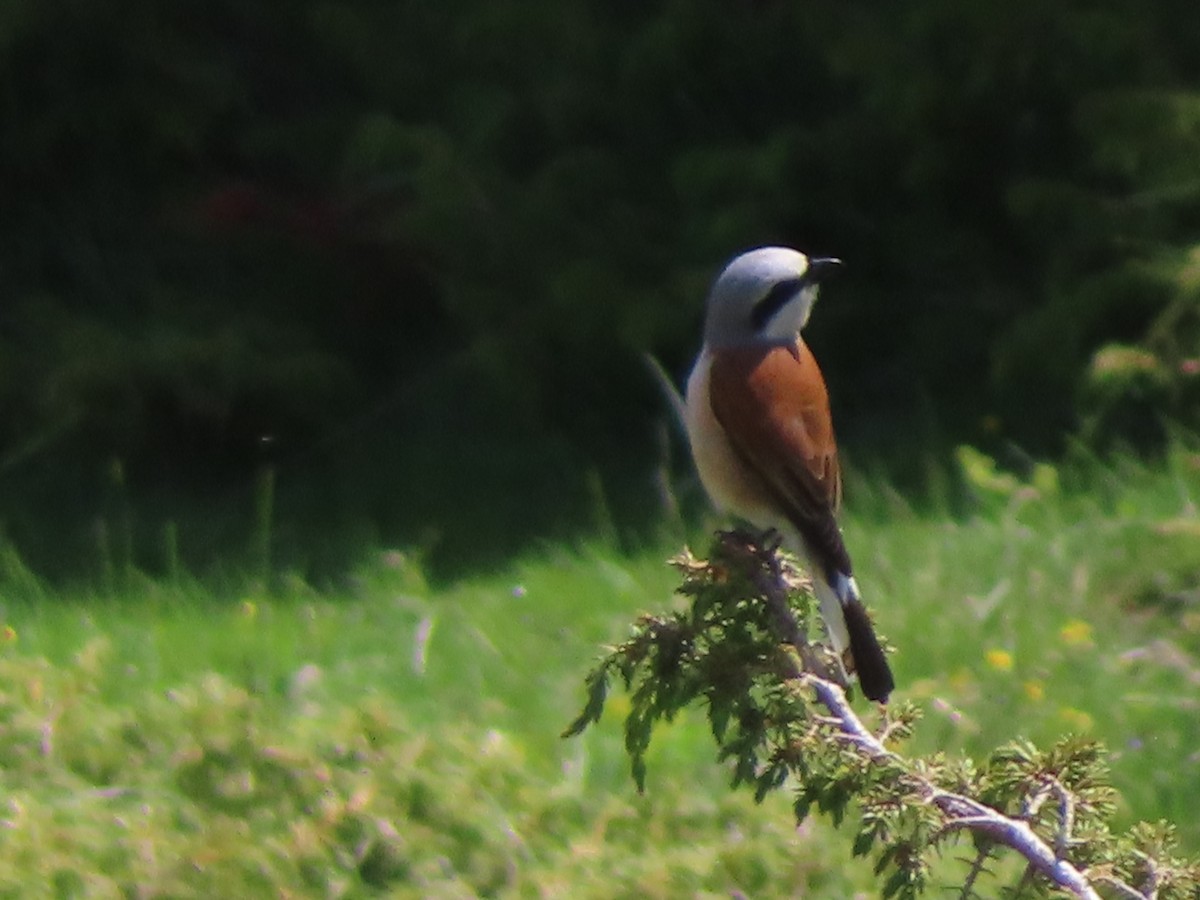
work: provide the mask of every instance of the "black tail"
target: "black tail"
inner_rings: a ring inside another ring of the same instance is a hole
[[[849,637],[850,648],[860,685],[866,697],[873,701],[886,703],[889,695],[894,690],[894,679],[884,653],[879,643],[865,608],[856,597],[851,597],[841,605]]]

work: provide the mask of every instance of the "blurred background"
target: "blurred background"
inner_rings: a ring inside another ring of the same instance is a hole
[[[846,275],[826,288],[809,336],[830,384],[847,460],[919,498],[955,445],[973,444],[1012,468],[1074,452],[1160,452],[1172,428],[1194,427],[1200,405],[1200,17],[1182,0],[1045,3],[1020,0],[580,2],[576,0],[165,4],[6,0],[0,22],[0,526],[22,560],[49,577],[92,577],[114,548],[151,574],[180,561],[201,572],[238,565],[264,515],[271,517],[273,562],[318,579],[335,574],[367,546],[417,547],[435,576],[485,567],[527,547],[605,527],[630,543],[700,504],[682,442],[642,355],[650,353],[681,383],[696,351],[707,284],[735,252],[770,242],[846,259]]]

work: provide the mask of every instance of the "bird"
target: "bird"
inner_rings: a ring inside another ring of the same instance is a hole
[[[847,651],[865,697],[884,704],[895,687],[893,675],[864,605],[838,521],[842,491],[839,461],[826,384],[816,360],[801,334],[810,317],[822,281],[843,267],[840,259],[811,257],[792,248],[769,246],[742,253],[729,262],[713,283],[707,301],[702,349],[688,379],[684,401],[685,424],[697,473],[715,506],[765,531],[774,530],[805,560],[831,643],[840,656]]]

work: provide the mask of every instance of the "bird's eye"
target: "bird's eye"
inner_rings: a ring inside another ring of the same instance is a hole
[[[753,326],[756,331],[761,331],[774,317],[803,287],[805,283],[805,278],[797,277],[778,282],[772,286],[765,296],[754,305],[751,318]]]

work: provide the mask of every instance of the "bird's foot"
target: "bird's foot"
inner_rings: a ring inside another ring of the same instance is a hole
[[[776,529],[772,527],[765,530],[760,530],[749,527],[743,525],[720,534],[743,545],[748,549],[757,553],[772,554],[779,549],[783,542],[783,535]]]
[[[784,539],[782,534],[776,529],[772,527],[765,530],[757,537],[757,542],[766,552],[773,553],[779,549],[782,544]]]

